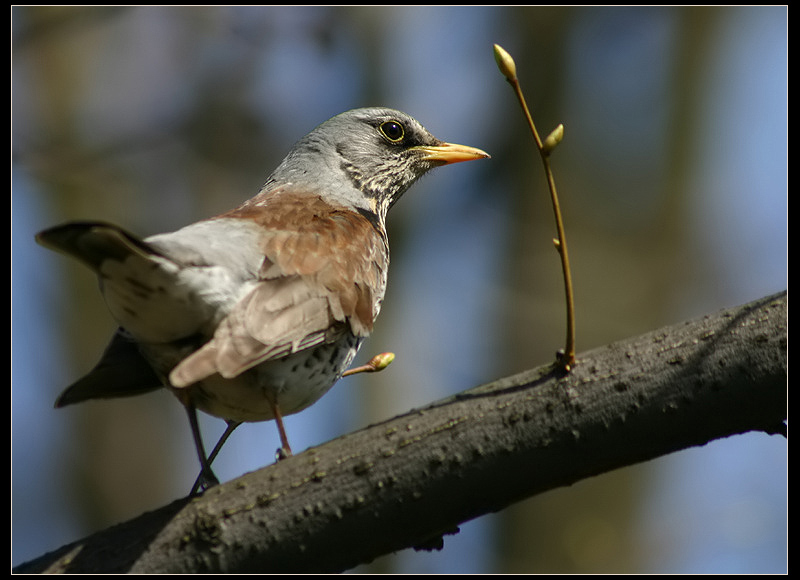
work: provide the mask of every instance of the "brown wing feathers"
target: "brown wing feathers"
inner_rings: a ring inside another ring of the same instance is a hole
[[[251,220],[265,226],[261,245],[265,258],[259,273],[260,278],[251,292],[238,303],[218,327],[213,339],[178,365],[169,376],[175,387],[187,386],[217,372],[229,379],[266,360],[283,356],[323,342],[335,340],[348,328],[355,336],[366,336],[371,332],[382,295],[388,263],[388,250],[384,234],[360,214],[331,206],[316,196],[286,194],[262,198],[256,212],[259,197],[221,217]],[[370,288],[382,289],[378,296]]]

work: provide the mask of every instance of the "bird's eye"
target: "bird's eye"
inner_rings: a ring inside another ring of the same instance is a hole
[[[386,121],[380,125],[380,131],[388,140],[394,143],[400,142],[404,137],[404,129],[402,125],[395,121]]]

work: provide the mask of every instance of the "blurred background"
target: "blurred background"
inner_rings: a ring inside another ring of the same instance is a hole
[[[358,360],[389,349],[399,357],[385,373],[342,380],[314,406],[286,421],[296,451],[476,385],[551,361],[564,340],[564,298],[559,262],[551,242],[555,231],[542,168],[513,93],[495,66],[491,45],[498,43],[512,53],[540,134],[564,122],[567,136],[552,157],[566,225],[576,293],[578,352],[764,296],[787,288],[787,8],[223,7],[13,7],[12,12],[12,559],[14,565],[187,494],[198,470],[188,425],[180,405],[166,392],[54,410],[56,395],[95,364],[115,327],[87,268],[35,245],[35,232],[65,220],[94,219],[114,222],[142,236],[168,231],[231,208],[253,195],[295,141],[325,119],[347,109],[380,104],[407,111],[443,140],[477,146],[491,153],[493,159],[436,170],[413,188],[389,215],[393,267],[381,318]],[[787,569],[787,442],[782,438],[753,433],[718,441],[537,496],[501,512],[464,524],[439,553],[396,553],[353,571],[411,573],[528,572],[551,573],[785,573]],[[272,422],[243,426],[233,435],[214,467],[226,481],[270,463],[279,442]],[[222,433],[224,422],[204,416],[202,424],[208,442]]]

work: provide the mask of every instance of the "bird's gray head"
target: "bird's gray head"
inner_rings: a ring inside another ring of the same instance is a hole
[[[321,124],[298,142],[271,177],[270,181],[312,186],[332,200],[370,211],[383,218],[388,210],[417,179],[434,166],[488,157],[483,151],[470,147],[446,143],[434,137],[415,119],[402,112],[385,108],[361,108],[340,114]]]

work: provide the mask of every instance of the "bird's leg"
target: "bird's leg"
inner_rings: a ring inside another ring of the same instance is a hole
[[[289,457],[292,455],[292,451],[288,441],[281,413],[277,402],[270,397],[267,397],[272,408],[274,419],[278,428],[281,444],[281,448],[278,449],[276,453],[276,459],[281,460]]]
[[[385,352],[374,356],[364,365],[347,370],[341,375],[344,377],[364,372],[378,372],[383,370],[391,364],[395,357],[394,353],[389,352]]]
[[[198,491],[204,491],[220,483],[211,468],[205,452],[199,428],[196,409],[193,405],[187,404],[185,407],[188,414],[193,437],[198,456],[201,466],[201,471],[195,484],[192,489],[192,496]]]
[[[345,371],[342,375],[343,377],[363,372],[377,372],[383,370],[393,361],[395,357],[394,353],[389,352],[385,352],[373,357],[367,364]],[[289,444],[281,413],[277,402],[270,397],[269,401],[272,408],[274,418],[279,432],[282,447],[277,450],[276,455],[277,460],[281,460],[293,455]]]
[[[209,468],[220,451],[222,447],[232,433],[242,423],[239,421],[228,420],[226,429],[218,441],[211,453],[207,459],[207,464]],[[206,472],[201,470],[201,472],[198,476],[191,491],[190,496],[196,495],[200,488],[206,489],[211,486],[204,486],[204,473]]]
[[[208,458],[208,464],[210,465],[214,460],[218,454],[224,444],[232,433],[243,422],[239,421],[229,420],[227,422],[227,426],[225,431],[218,441]]]

